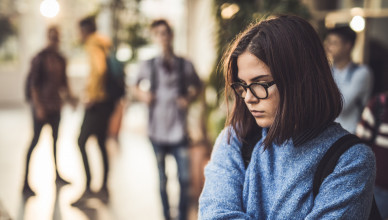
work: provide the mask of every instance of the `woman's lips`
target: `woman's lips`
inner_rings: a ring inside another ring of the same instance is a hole
[[[263,117],[264,115],[264,111],[250,110],[251,114],[255,117]]]

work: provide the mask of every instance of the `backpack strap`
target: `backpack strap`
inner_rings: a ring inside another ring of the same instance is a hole
[[[347,72],[346,79],[347,82],[350,82],[353,76],[354,72],[358,69],[359,65],[352,62],[350,65],[350,66]]]
[[[320,162],[314,176],[313,185],[313,194],[315,198],[319,191],[319,189],[322,183],[327,176],[334,171],[335,166],[336,166],[339,159],[344,152],[356,144],[363,142],[356,136],[352,134],[347,134],[336,141],[329,149],[323,157]],[[373,196],[372,206],[371,213],[370,211],[369,219],[377,220],[382,219],[376,205],[375,199]]]
[[[179,73],[178,71],[179,83],[179,93],[181,96],[185,96],[187,93],[186,79],[184,65],[185,67],[185,62],[183,58],[182,57],[178,57]]]
[[[153,58],[148,61],[148,65],[149,65],[151,69],[150,82],[150,89],[151,93],[154,93],[156,91],[157,83],[158,85],[157,80],[156,66],[155,61],[157,59]]]
[[[356,71],[356,70],[361,66],[357,64],[352,62],[350,65],[350,66],[346,74],[347,74],[346,77],[346,82],[348,82],[349,83],[353,77],[353,76]],[[359,98],[357,98],[356,103],[356,105],[360,111],[360,115],[364,108],[364,105],[361,99]]]
[[[350,134],[348,134],[340,138],[333,144],[322,158],[319,164],[316,172],[315,172],[313,184],[313,193],[314,197],[318,194],[320,185],[327,176],[332,173],[335,167],[340,156],[347,150],[354,145],[358,143],[361,143],[361,141],[357,136]]]

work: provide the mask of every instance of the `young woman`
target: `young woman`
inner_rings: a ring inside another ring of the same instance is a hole
[[[375,157],[370,148],[363,144],[357,144],[353,146],[341,156],[334,170],[322,183],[318,195],[314,197],[312,191],[314,174],[321,159],[331,145],[337,140],[348,133],[341,125],[333,122],[342,109],[341,95],[333,79],[323,47],[318,36],[312,26],[306,21],[298,17],[284,15],[262,21],[250,27],[237,38],[226,57],[224,66],[225,72],[227,100],[230,94],[234,94],[234,104],[232,110],[228,115],[227,125],[216,141],[211,160],[205,170],[205,185],[199,201],[199,219],[367,219],[371,208],[375,175]],[[242,153],[243,143],[250,143],[257,139],[252,145],[253,150],[249,165],[245,168]]]

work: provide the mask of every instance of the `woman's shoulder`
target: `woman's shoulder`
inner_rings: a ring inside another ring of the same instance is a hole
[[[330,145],[332,144],[341,137],[349,133],[349,132],[344,129],[339,123],[335,122],[328,124],[323,130],[322,128],[321,132],[317,135],[307,144],[316,145]]]
[[[237,135],[235,131],[232,126],[227,126],[222,130],[216,139],[213,150],[222,146],[230,146],[235,148],[236,147],[240,147],[241,143],[238,139]]]
[[[366,163],[370,165],[374,165],[374,154],[370,147],[363,143],[358,143],[351,147],[346,151],[341,156],[339,161],[351,161],[361,163]],[[338,123],[333,123],[317,138],[316,142],[326,143],[326,149],[321,153],[325,153],[337,140],[346,135],[351,133],[342,128],[342,126]]]
[[[339,159],[338,164],[339,167],[360,167],[360,173],[363,170],[367,172],[374,171],[375,169],[375,157],[374,153],[371,148],[367,145],[363,143],[358,143],[349,148],[348,150],[343,153]]]
[[[244,165],[243,164],[241,153],[241,142],[239,142],[235,133],[230,127],[225,127],[221,132],[217,138],[215,142],[214,146],[212,150],[210,162],[207,167],[207,170],[217,170],[217,172],[224,169],[229,170],[243,170]]]

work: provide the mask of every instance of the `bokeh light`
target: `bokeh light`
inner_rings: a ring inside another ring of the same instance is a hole
[[[60,8],[59,3],[55,0],[43,0],[40,5],[40,11],[42,15],[46,17],[51,18],[55,17],[59,12]]]
[[[365,19],[361,16],[354,16],[351,21],[350,24],[350,26],[354,31],[359,32],[363,31],[365,27]]]
[[[131,59],[133,52],[132,54],[132,50],[129,45],[125,44],[121,44],[118,48],[116,53],[116,57],[119,61],[123,62],[127,62],[130,58]]]
[[[233,4],[225,3],[221,6],[221,15],[223,19],[229,19],[233,17],[240,9],[238,5],[237,4]]]

